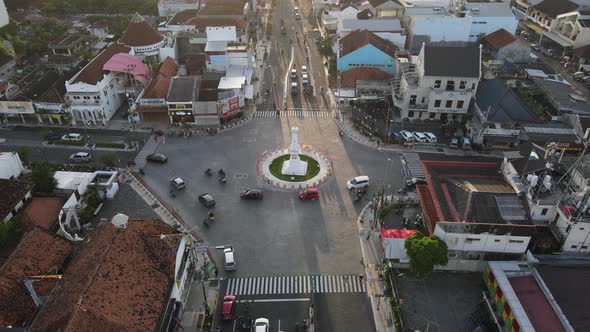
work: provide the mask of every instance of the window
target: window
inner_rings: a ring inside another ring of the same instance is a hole
[[[464,101],[460,100],[457,102],[457,108],[461,109],[461,107],[462,109],[464,105]]]
[[[436,113],[430,113],[429,116],[430,119],[434,119],[436,117]]]
[[[466,85],[466,81],[460,81],[459,89],[465,89]]]
[[[572,244],[571,249],[576,249],[577,247],[577,245],[573,245]]]
[[[522,240],[509,240],[510,243],[524,243],[524,241]]]
[[[472,85],[471,89],[474,90],[475,88],[475,83],[472,83]]]
[[[481,239],[475,238],[466,238],[466,243],[470,243],[478,241],[482,240]]]
[[[451,100],[446,100],[445,107],[447,108],[451,108],[452,106],[453,101]]]
[[[422,112],[418,112],[418,118],[422,118],[422,114],[424,114]]]
[[[542,216],[545,216],[547,214],[548,210],[548,208],[544,208],[541,213]]]
[[[455,114],[453,114],[451,118],[452,120],[456,120],[457,119],[457,115]]]
[[[440,88],[442,81],[440,80],[435,80],[434,87],[435,88]]]
[[[497,239],[494,240],[495,243],[498,243],[502,240]]]
[[[409,111],[408,114],[408,118],[413,118],[414,116],[414,111]]]
[[[587,246],[581,246],[581,249],[586,249],[589,247]]]
[[[416,101],[417,97],[416,95],[411,95],[410,98],[410,105],[416,105]]]
[[[77,99],[76,100],[80,99],[80,96],[73,96],[73,99]]]
[[[453,91],[455,87],[454,81],[450,80],[448,82],[447,80],[446,86],[446,90],[449,91]]]
[[[434,107],[440,107],[441,105],[441,100],[435,100],[434,105]]]
[[[425,102],[425,97],[422,97],[421,100],[421,104],[424,104]]]
[[[91,98],[88,96],[83,96],[83,99],[88,100]]]

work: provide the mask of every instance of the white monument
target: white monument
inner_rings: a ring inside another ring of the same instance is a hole
[[[300,148],[298,141],[298,127],[291,127],[291,143],[289,149],[290,159],[283,162],[282,171],[282,175],[293,175],[302,176],[306,175],[307,171],[307,162],[303,161],[299,158]]]

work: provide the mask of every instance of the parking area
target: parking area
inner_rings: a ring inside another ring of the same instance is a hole
[[[473,331],[478,325],[486,325],[487,315],[483,306],[482,294],[484,287],[481,273],[466,273],[434,272],[425,277],[419,277],[408,271],[399,270],[394,273],[401,303],[402,313],[406,330],[417,331]]]

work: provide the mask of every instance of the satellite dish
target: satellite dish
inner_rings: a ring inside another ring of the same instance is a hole
[[[113,217],[111,221],[111,222],[115,227],[116,228],[126,228],[129,218],[128,216],[124,214],[119,213]]]

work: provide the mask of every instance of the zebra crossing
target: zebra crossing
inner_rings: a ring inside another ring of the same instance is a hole
[[[334,115],[332,111],[303,110],[290,110],[282,111],[277,115],[277,111],[265,110],[258,110],[254,113],[254,117],[260,118],[279,117],[277,116],[284,117],[303,117],[322,118],[333,117]]]
[[[233,278],[227,279],[226,295],[258,295],[293,294],[326,293],[361,293],[366,292],[366,285],[357,275],[317,275],[315,276],[299,276],[265,277]]]

